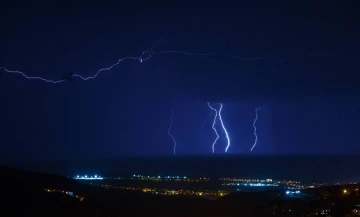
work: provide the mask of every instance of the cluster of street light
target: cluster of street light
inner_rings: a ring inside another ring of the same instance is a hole
[[[138,187],[140,188],[132,187],[128,187],[109,185],[101,185],[102,187],[107,189],[114,188],[133,191],[140,191],[145,193],[149,193],[157,195],[172,195],[172,196],[176,195],[180,196],[180,195],[204,197],[206,198],[213,199],[224,196],[228,194],[227,192],[219,191],[202,190],[202,191],[191,190],[183,189],[176,189],[160,188],[156,188],[142,187],[144,188]]]
[[[85,200],[84,199],[84,197],[78,195],[73,193],[74,192],[64,190],[54,189],[45,189],[44,188],[45,192],[54,193],[60,193],[68,195],[72,197],[74,197],[80,200],[81,201]]]

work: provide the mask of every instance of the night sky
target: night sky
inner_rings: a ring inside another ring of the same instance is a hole
[[[0,66],[12,70],[18,70],[32,76],[39,76],[56,80],[74,72],[88,77],[101,68],[110,66],[120,58],[128,56],[139,56],[144,51],[149,49],[158,41],[155,51],[172,50],[199,53],[220,53],[245,58],[262,57],[255,60],[243,60],[216,55],[203,57],[171,54],[156,55],[144,62],[130,60],[102,73],[96,79],[85,81],[75,77],[72,83],[51,84],[37,80],[28,80],[20,75],[0,71],[0,159],[44,158],[63,159],[70,157],[104,156],[103,157],[172,155],[173,143],[167,132],[169,126],[172,108],[175,114],[172,132],[177,141],[177,151],[178,155],[212,154],[211,147],[215,134],[211,127],[213,116],[204,123],[210,112],[207,102],[218,109],[219,103],[223,103],[222,118],[232,141],[228,154],[270,154],[360,153],[359,134],[360,111],[356,106],[360,104],[359,65],[360,34],[358,8],[354,5],[324,4],[287,7],[245,7],[234,9],[178,9],[174,6],[160,7],[140,6],[121,4],[108,6],[89,3],[84,6],[71,6],[47,5],[40,7],[25,5],[6,5],[1,11]],[[253,123],[256,107],[260,108],[257,124],[258,144],[252,153],[250,149],[254,142]],[[224,153],[226,140],[218,123],[217,128],[220,135],[216,148],[216,153]]]

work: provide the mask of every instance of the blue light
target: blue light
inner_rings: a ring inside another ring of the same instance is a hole
[[[286,190],[286,194],[289,194],[291,192],[287,191]]]
[[[82,176],[76,175],[77,176],[73,178],[75,179],[84,180],[103,180],[103,177],[96,175],[87,177],[89,176],[86,175]]]

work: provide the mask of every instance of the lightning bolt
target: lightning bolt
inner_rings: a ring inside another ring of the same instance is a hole
[[[130,56],[121,58],[115,63],[107,67],[99,69],[94,75],[90,76],[84,76],[79,74],[71,73],[63,78],[58,80],[54,80],[45,78],[38,76],[30,76],[21,71],[15,70],[11,70],[4,67],[0,67],[0,71],[1,69],[9,73],[16,74],[20,75],[27,79],[32,80],[38,80],[53,84],[62,83],[66,81],[70,81],[74,78],[79,78],[85,81],[96,78],[100,74],[103,72],[112,70],[113,68],[117,66],[121,63],[128,60],[133,60],[138,61],[141,63],[152,58],[154,54],[155,55],[168,54],[173,54],[191,56],[203,57],[212,56],[219,56],[246,61],[260,60],[265,58],[260,57],[248,58],[242,58],[238,56],[233,56],[225,54],[219,53],[194,53],[182,51],[168,50],[158,51],[154,51],[154,47],[155,48],[159,42],[159,39],[152,47],[151,49],[146,51],[142,52],[140,56]]]
[[[159,39],[152,47],[150,50],[145,51],[139,56],[130,56],[118,59],[119,60],[115,63],[107,67],[99,69],[94,75],[86,77],[79,74],[70,74],[64,78],[59,80],[52,80],[37,76],[29,76],[27,75],[23,72],[15,70],[10,70],[3,67],[0,67],[0,68],[9,73],[16,74],[18,74],[29,80],[38,80],[53,84],[62,83],[68,80],[71,81],[73,77],[77,77],[85,81],[96,78],[101,72],[108,71],[112,70],[114,67],[125,61],[130,60],[135,60],[140,62],[141,63],[144,61],[149,60],[152,56],[153,50],[159,42]]]
[[[253,123],[254,131],[255,140],[253,145],[251,149],[252,152],[255,147],[257,143],[258,138],[257,135],[257,129],[255,125],[258,118],[258,109],[260,108],[256,108],[255,111],[256,115]]]
[[[58,80],[53,80],[44,78],[37,76],[29,76],[24,73],[20,71],[15,70],[11,70],[4,68],[3,68],[6,72],[15,74],[19,74],[26,78],[26,79],[33,80],[40,80],[48,83],[52,83],[55,84],[64,82],[71,79],[75,77],[77,77],[85,81],[96,78],[101,72],[105,71],[109,71],[122,62],[123,62],[126,60],[137,60],[141,62],[142,62],[151,58],[151,55],[149,55],[145,58],[141,58],[144,54],[144,52],[141,56],[137,57],[127,57],[119,59],[118,61],[110,66],[99,70],[92,76],[90,76],[86,77],[79,74],[72,74],[71,77],[65,78]]]
[[[212,145],[212,150],[214,154],[215,152],[215,145],[219,137],[219,136],[215,127],[217,116],[217,110],[211,106],[209,102],[207,102],[208,105],[211,110],[215,112],[214,120],[213,121],[212,128],[214,131],[216,135],[217,136]]]
[[[175,114],[171,108],[171,113],[172,113],[170,125],[168,129],[168,134],[172,139],[174,143],[173,152],[175,155],[176,153],[176,141],[172,134],[170,133],[174,119]]]
[[[72,81],[73,78],[79,78],[85,81],[96,78],[100,74],[103,72],[112,70],[113,68],[117,66],[121,63],[128,60],[133,60],[138,61],[141,63],[152,58],[155,55],[166,55],[170,54],[190,56],[203,57],[208,57],[213,56],[218,57],[220,56],[232,59],[243,61],[252,61],[269,59],[270,58],[258,57],[248,58],[244,58],[237,56],[230,55],[222,53],[217,53],[213,52],[207,53],[197,53],[181,51],[172,50],[154,51],[155,47],[156,47],[160,40],[156,40],[158,41],[152,46],[150,50],[145,50],[147,51],[142,52],[140,56],[129,56],[121,58],[115,63],[107,67],[100,69],[90,76],[85,76],[78,74],[70,73],[62,79],[56,80],[49,79],[38,76],[30,76],[21,71],[15,70],[11,70],[0,66],[0,71],[1,69],[9,73],[16,74],[20,75],[27,79],[32,80],[38,80],[53,84],[62,83],[66,81]],[[311,53],[307,56],[327,56],[328,54]],[[289,57],[285,59],[281,59],[280,62],[290,59]]]
[[[225,152],[227,152],[229,147],[230,147],[230,139],[227,131],[225,127],[222,119],[221,113],[223,106],[221,102],[220,104],[219,115],[219,119],[221,123],[223,129],[225,133],[225,135],[227,139],[227,145],[225,149]]]

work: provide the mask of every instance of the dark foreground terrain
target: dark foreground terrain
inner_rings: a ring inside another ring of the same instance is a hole
[[[229,216],[259,216],[263,217],[270,216],[315,216],[325,210],[331,210],[334,216],[346,216],[355,215],[357,205],[360,204],[358,189],[358,185],[344,186],[337,186],[307,190],[302,198],[286,198],[282,192],[270,191],[272,192],[240,193],[231,194],[214,201],[200,198],[152,195],[139,192],[130,192],[119,190],[109,189],[82,184],[74,180],[60,176],[20,170],[1,166],[0,171],[1,176],[2,208],[1,213],[7,213],[7,216],[77,216],[156,216],[163,217],[182,216],[197,216],[201,217],[212,216],[224,217]]]

